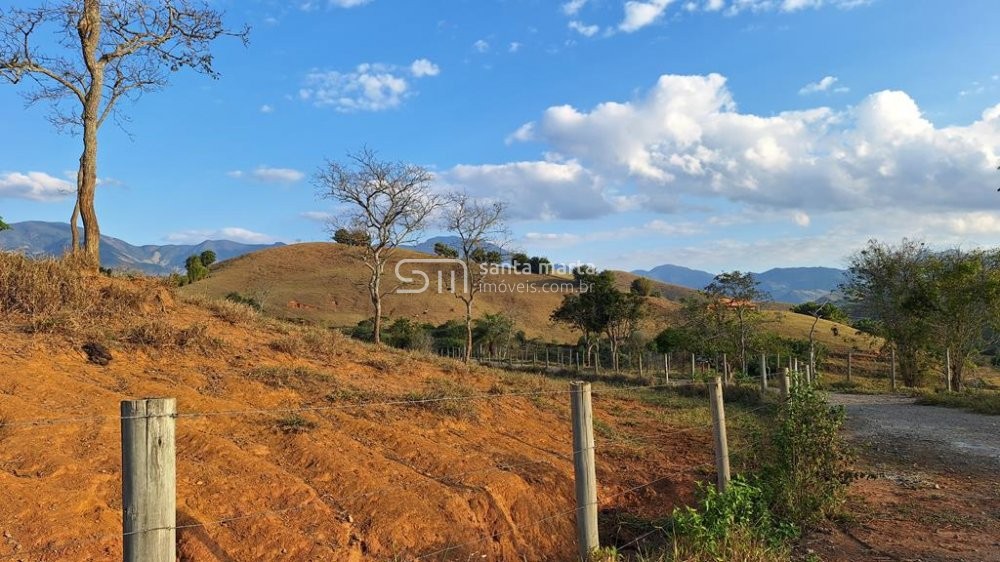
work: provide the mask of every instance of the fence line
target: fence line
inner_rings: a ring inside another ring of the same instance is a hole
[[[378,401],[322,406],[309,406],[294,408],[263,408],[236,410],[181,412],[172,415],[132,416],[127,417],[108,415],[101,416],[56,418],[16,419],[4,423],[4,427],[45,426],[89,422],[95,421],[105,422],[163,417],[186,418],[249,415],[258,415],[345,410],[392,406],[407,406],[452,401],[495,400],[511,398],[566,394],[571,394],[571,390],[550,390],[546,391],[516,392],[495,394],[485,393],[462,396],[451,396],[421,399]],[[648,390],[689,386],[680,382],[660,385],[640,385],[599,389],[592,392],[601,393]],[[683,381],[693,384],[700,384],[696,381]]]
[[[492,400],[514,397],[568,394],[576,392],[572,390],[560,390],[455,396],[410,400],[400,400],[294,408],[260,409],[125,416],[103,416],[25,420],[15,420],[9,425],[36,426],[99,420],[134,420],[156,418],[191,418],[202,417],[344,410],[373,407],[415,405],[446,401]],[[314,497],[296,506],[237,514],[213,521],[181,525],[162,526],[126,531],[121,534],[100,536],[63,543],[63,548],[73,544],[113,538],[127,539],[133,536],[156,531],[184,529],[222,524],[233,521],[288,513],[304,509],[315,503]],[[642,435],[627,435],[599,440],[602,442],[572,452],[571,457],[588,450],[603,449],[631,445],[640,439],[672,436],[691,431],[703,431],[708,428],[695,426],[678,430]],[[555,468],[549,461],[529,461],[523,463],[509,464],[445,475],[437,477],[423,473],[414,466],[405,465],[428,480],[417,485],[436,483],[448,485],[448,481],[459,477],[498,471],[506,472],[521,466],[542,464]],[[580,503],[572,510],[551,515],[511,530],[510,532],[538,525],[548,520],[578,512],[583,508],[597,505],[650,486],[674,476],[675,472],[668,476],[664,476],[593,502]],[[605,388],[593,392],[610,395],[617,392],[639,391],[704,384],[695,380],[687,384],[643,385]],[[326,503],[327,498],[338,503],[345,503],[361,497],[374,496],[399,487],[401,483],[390,483],[380,488],[359,493],[343,498],[336,498],[328,493],[318,497]],[[32,552],[50,551],[58,547],[50,545],[38,550],[0,555],[0,560],[24,555]],[[476,541],[452,546],[418,557],[417,560],[480,542]],[[712,463],[706,463],[679,472],[698,470]],[[746,412],[752,413],[772,406],[765,404]],[[572,459],[557,453],[553,453],[557,458],[568,461]],[[635,543],[653,532],[637,538]],[[494,533],[489,537],[494,538],[501,535]]]

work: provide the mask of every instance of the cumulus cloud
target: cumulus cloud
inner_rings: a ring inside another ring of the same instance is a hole
[[[807,84],[799,90],[799,95],[806,95],[819,92],[833,91],[836,92],[841,93],[849,91],[849,89],[845,87],[833,87],[838,83],[839,79],[834,76],[826,76],[819,80],[819,81]]]
[[[569,16],[572,16],[578,13],[586,4],[588,0],[571,0],[564,2],[561,6],[563,13]]]
[[[624,17],[618,27],[622,32],[631,33],[643,28],[659,20],[673,0],[652,0],[646,1],[628,0],[624,6]]]
[[[175,244],[197,244],[209,240],[229,240],[249,244],[270,244],[280,241],[275,237],[239,227],[224,227],[226,228],[201,230],[196,229],[180,231],[168,234],[165,238],[168,242]]]
[[[482,53],[489,51],[491,45],[486,41],[482,39],[478,39],[473,45],[473,47],[477,52]]]
[[[615,208],[614,203],[607,199],[601,179],[573,160],[564,162],[532,161],[479,165],[458,165],[440,175],[439,180],[448,187],[464,189],[474,196],[489,199],[497,199],[508,202],[511,219],[581,219],[598,217],[613,212]]]
[[[505,143],[509,145],[515,142],[526,142],[534,139],[534,131],[535,123],[526,123],[520,127],[515,131],[506,137]]]
[[[427,59],[418,59],[405,69],[390,65],[378,63],[362,63],[349,72],[315,70],[307,74],[298,94],[300,100],[310,103],[318,107],[331,107],[340,112],[348,113],[360,111],[380,111],[395,108],[401,105],[403,101],[414,92],[404,73],[410,73],[416,78],[435,76],[440,72],[439,67]]]
[[[809,9],[816,9],[827,6],[843,9],[851,9],[869,4],[873,0],[731,0],[726,13],[732,15],[745,11],[760,12],[769,11],[794,12]],[[717,0],[711,4],[723,4],[722,0]]]
[[[46,202],[57,201],[65,198],[73,194],[76,188],[76,184],[41,172],[30,171],[26,173],[16,172],[0,172],[0,198],[12,198]]]
[[[437,76],[440,72],[440,68],[435,64],[426,58],[422,58],[413,61],[410,66],[410,70],[414,77],[420,78],[427,76]]]
[[[263,104],[258,110],[262,113],[268,114],[273,112],[274,110],[273,106],[267,104]]]
[[[334,217],[334,215],[330,213],[322,211],[309,211],[300,213],[301,217],[311,221],[323,223],[328,223],[332,221]]]
[[[248,172],[237,170],[227,172],[228,176],[238,179],[246,178],[265,183],[294,183],[302,180],[306,175],[302,172],[294,169],[260,166],[253,170]]]
[[[702,76],[662,75],[655,86],[637,100],[625,102],[607,101],[586,112],[568,105],[550,107],[537,122],[531,124],[532,137],[573,161],[585,172],[612,182],[632,184],[649,209],[668,211],[678,195],[724,198],[741,203],[779,209],[837,210],[867,208],[979,209],[995,205],[995,168],[1000,159],[1000,105],[987,109],[977,121],[965,126],[936,127],[925,118],[914,100],[901,90],[872,93],[850,109],[838,111],[825,107],[762,116],[740,112],[721,74]]]
[[[598,33],[600,29],[598,25],[586,25],[579,21],[573,20],[568,23],[568,27],[586,37],[591,37]]]
[[[508,52],[512,53],[516,53],[521,49],[522,45],[522,43],[515,41],[510,43],[508,48]]]

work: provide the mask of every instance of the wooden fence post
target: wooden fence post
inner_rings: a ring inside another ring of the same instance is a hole
[[[716,376],[710,386],[710,402],[713,426],[715,449],[715,460],[717,472],[717,484],[719,492],[724,492],[730,481],[730,470],[728,452],[727,434],[726,430],[722,383],[721,378]]]
[[[784,399],[788,399],[790,392],[790,368],[784,368],[783,374],[780,379],[780,386],[781,394]]]
[[[693,380],[696,376],[696,358],[695,353],[691,353],[691,377]]]
[[[664,374],[665,382],[669,383],[670,377],[669,354],[664,352]]]
[[[641,379],[644,375],[643,358],[643,353],[640,351],[638,355],[638,364],[639,376]]]
[[[150,398],[120,402],[121,413],[123,520],[123,562],[176,562],[176,483],[175,432],[176,399],[172,398]]]
[[[891,389],[894,393],[897,389],[896,374],[896,357],[895,346],[891,350],[891,355],[890,359],[891,365],[890,364],[891,378]]]
[[[588,562],[593,551],[599,548],[598,525],[598,515],[592,404],[590,383],[576,381],[571,383],[571,405],[573,424],[574,467],[579,558],[583,562]]]
[[[848,358],[847,377],[847,382],[851,382],[852,378],[853,360],[853,353],[849,352]]]

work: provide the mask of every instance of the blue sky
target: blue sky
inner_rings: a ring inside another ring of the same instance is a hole
[[[844,265],[844,256],[871,238],[921,237],[933,244],[1000,244],[1000,63],[999,4],[993,1],[851,0],[540,1],[231,0],[219,2],[230,25],[251,24],[251,46],[221,40],[216,47],[219,81],[191,73],[174,74],[169,87],[123,107],[131,119],[123,128],[109,122],[101,132],[98,207],[104,233],[138,244],[187,243],[213,237],[258,242],[326,239],[322,219],[338,211],[317,197],[309,178],[327,157],[336,159],[366,144],[387,157],[426,165],[437,173],[437,189],[460,189],[510,202],[514,245],[559,261],[590,261],[606,267],[634,269],[672,262],[713,271],[803,265]],[[0,85],[0,213],[7,221],[68,219],[73,201],[59,192],[69,186],[80,148],[79,137],[58,133],[47,123],[45,105],[25,109],[20,86]]]

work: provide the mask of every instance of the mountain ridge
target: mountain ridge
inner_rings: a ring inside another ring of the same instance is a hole
[[[839,285],[844,282],[847,271],[835,268],[815,266],[797,267],[774,268],[753,274],[760,284],[760,288],[768,293],[772,300],[797,304],[809,301],[820,301],[835,298]],[[692,289],[702,289],[714,279],[714,274],[673,264],[663,264],[647,270],[633,270],[632,273],[655,280]]]
[[[228,240],[206,240],[198,244],[134,245],[114,237],[101,235],[101,266],[111,268],[138,271],[146,274],[163,275],[183,271],[186,257],[208,250],[215,251],[219,262],[262,249],[284,245],[280,243],[272,244],[245,244]],[[38,221],[24,221],[10,224],[11,230],[0,233],[0,250],[20,251],[32,256],[58,256],[67,252],[71,242],[69,223]]]

